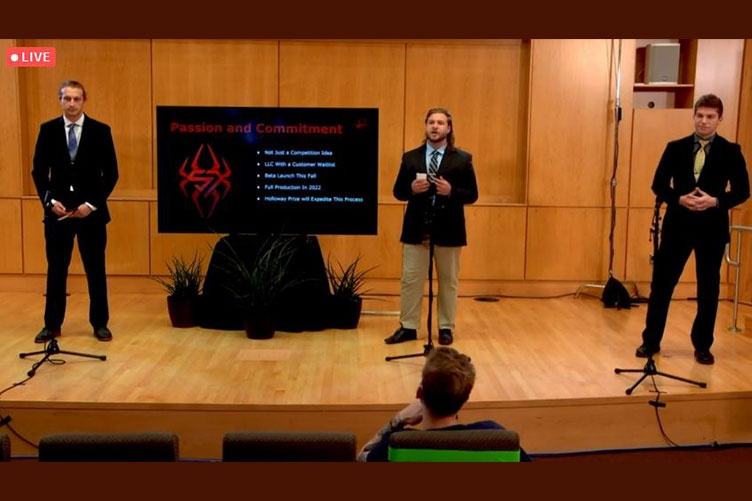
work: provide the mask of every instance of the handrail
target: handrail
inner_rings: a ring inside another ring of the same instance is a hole
[[[739,280],[740,280],[741,253],[742,245],[742,236],[743,232],[748,232],[752,231],[752,227],[749,226],[733,225],[730,228],[731,231],[738,231],[736,255],[736,260],[732,260],[730,254],[730,244],[726,243],[725,254],[725,259],[728,264],[736,268],[735,274],[734,287],[733,314],[733,323],[727,330],[734,332],[739,332],[742,330],[737,326],[738,310]]]

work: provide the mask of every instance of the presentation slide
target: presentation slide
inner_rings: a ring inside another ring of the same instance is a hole
[[[270,108],[234,107],[157,106],[158,229],[161,233],[327,234],[375,235],[377,231],[378,177],[378,108]]]

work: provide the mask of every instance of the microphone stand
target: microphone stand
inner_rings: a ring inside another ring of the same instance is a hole
[[[35,374],[37,369],[45,362],[52,363],[49,356],[56,354],[65,354],[98,359],[104,361],[106,360],[106,356],[102,355],[95,355],[69,351],[60,350],[57,341],[53,338],[46,346],[44,350],[26,353],[20,353],[18,357],[23,358],[33,355],[44,354],[43,358],[33,364],[31,370],[26,374],[32,378]]]
[[[426,210],[425,217],[425,222],[428,229],[429,245],[428,274],[428,300],[427,323],[427,330],[428,334],[427,341],[422,352],[418,353],[394,356],[389,356],[385,357],[386,361],[423,356],[427,356],[434,347],[432,339],[432,321],[433,299],[433,264],[434,250],[433,227],[435,215],[435,208],[432,201]],[[435,185],[432,186],[435,197]]]
[[[626,394],[630,395],[635,388],[648,376],[658,375],[692,384],[704,388],[708,387],[706,383],[668,374],[658,371],[651,355],[643,369],[620,369],[618,368],[614,369],[616,374],[625,373],[642,373],[642,376],[630,387],[626,390]]]

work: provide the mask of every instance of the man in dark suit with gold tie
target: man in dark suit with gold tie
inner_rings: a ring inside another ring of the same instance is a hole
[[[750,195],[749,177],[740,146],[718,135],[716,130],[723,117],[723,105],[721,99],[711,93],[700,97],[695,103],[693,119],[695,131],[692,135],[668,143],[656,170],[652,185],[658,203],[667,204],[659,246],[654,259],[654,266],[642,345],[636,349],[636,356],[645,358],[659,353],[672,294],[691,252],[695,253],[697,284],[697,312],[691,331],[691,336],[696,362],[707,365],[714,364],[715,358],[711,351],[720,290],[720,270],[726,245],[729,241],[729,210],[747,200]]]
[[[107,201],[118,180],[118,165],[110,127],[84,114],[83,110],[86,102],[86,91],[81,83],[70,80],[62,83],[59,89],[59,99],[64,115],[41,124],[35,147],[32,174],[36,189],[45,211],[44,225],[46,258],[48,262],[44,327],[35,338],[36,343],[45,343],[60,335],[66,308],[66,284],[74,243],[76,238],[86,275],[90,302],[89,318],[95,337],[101,341],[111,341],[112,334],[108,327],[109,317],[105,264],[106,226],[110,219]]]

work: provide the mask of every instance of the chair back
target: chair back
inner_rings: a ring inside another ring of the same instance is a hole
[[[347,432],[321,431],[237,431],[226,433],[223,438],[222,460],[228,462],[354,462],[356,455],[356,438],[354,434]]]
[[[41,438],[39,444],[39,462],[63,461],[68,462],[92,462],[96,461],[113,462],[174,462],[179,460],[179,443],[177,434],[169,432],[94,433],[93,433],[61,433],[46,435]]]
[[[11,450],[10,439],[8,435],[0,433],[0,461],[5,462],[11,460]]]
[[[520,443],[518,433],[512,430],[498,429],[481,429],[479,430],[411,430],[396,432],[390,435],[388,457],[390,462],[520,462]]]

